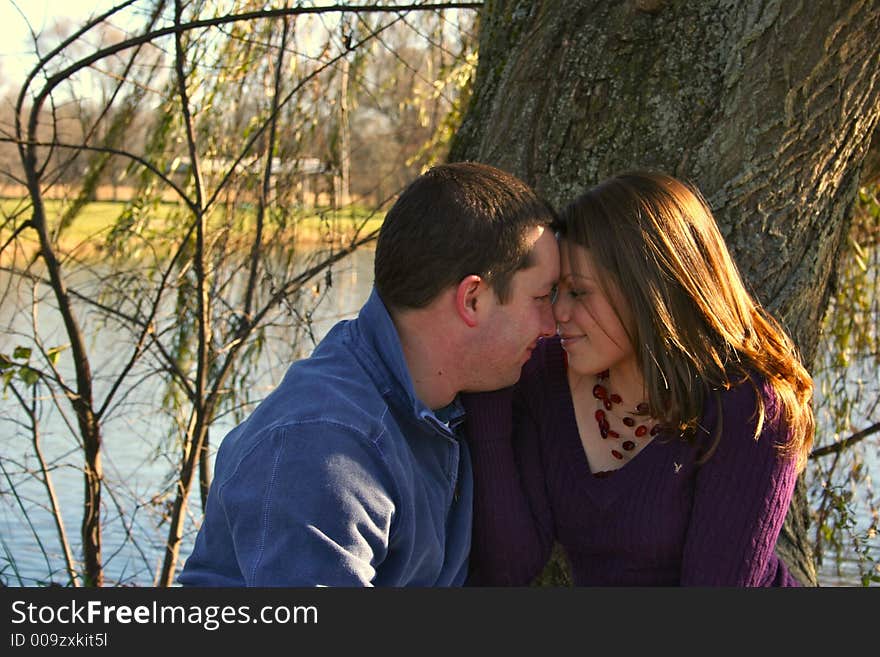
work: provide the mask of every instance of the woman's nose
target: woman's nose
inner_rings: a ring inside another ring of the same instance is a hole
[[[554,317],[557,323],[563,323],[568,320],[569,310],[568,303],[564,296],[566,295],[560,293],[557,298],[552,307]]]

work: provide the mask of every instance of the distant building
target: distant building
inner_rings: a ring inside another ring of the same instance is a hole
[[[340,177],[330,164],[318,158],[311,157],[284,159],[275,156],[272,160],[271,201],[276,202],[281,198],[283,203],[293,201],[304,207],[325,206],[331,205],[334,197],[340,195]],[[219,184],[219,180],[234,168],[238,174],[246,173],[260,180],[265,168],[265,161],[261,158],[249,158],[241,160],[236,164],[235,160],[226,158],[205,158],[198,161],[202,175],[212,182]],[[180,176],[188,174],[190,166],[189,158],[180,158],[174,162],[173,175]],[[240,198],[243,191],[235,185],[235,195]],[[338,203],[343,204],[347,203],[347,198],[338,198]]]

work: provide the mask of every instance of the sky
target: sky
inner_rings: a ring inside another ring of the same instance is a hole
[[[22,12],[37,32],[50,28],[59,18],[69,18],[77,22],[116,4],[111,0],[17,0],[13,3],[8,0],[0,0],[0,72],[4,86],[16,86],[24,79],[28,64],[33,63],[33,55],[28,55],[29,45],[29,32]]]
[[[32,49],[27,23],[22,15],[26,16],[35,32],[48,31],[60,20],[72,22],[77,27],[91,16],[101,14],[124,0],[0,0],[0,91],[11,88],[17,90],[35,61],[34,55],[29,53]],[[110,22],[121,28],[136,29],[142,27],[145,8],[152,3],[136,2],[132,7],[113,16]],[[320,19],[325,25],[333,22],[333,18],[325,16]],[[328,0],[316,0],[315,5],[334,3]],[[221,6],[225,0],[216,0]],[[299,41],[301,48],[304,41]]]

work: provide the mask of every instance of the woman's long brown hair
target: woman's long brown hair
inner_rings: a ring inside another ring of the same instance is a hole
[[[803,469],[813,441],[812,382],[794,344],[780,324],[747,292],[707,203],[697,189],[662,173],[635,170],[610,178],[577,197],[561,214],[562,238],[589,249],[594,260],[619,289],[631,306],[633,321],[627,328],[644,377],[653,416],[691,436],[701,415],[706,391],[727,389],[760,374],[776,394],[771,415],[786,428],[790,438],[778,448],[784,455],[796,458]],[[754,438],[760,436],[767,410],[757,389],[758,409]]]

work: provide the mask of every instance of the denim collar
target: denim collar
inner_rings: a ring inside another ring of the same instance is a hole
[[[353,322],[355,338],[364,343],[365,349],[358,355],[366,357],[372,367],[367,368],[388,402],[404,408],[410,408],[415,417],[430,424],[443,434],[451,434],[464,418],[464,408],[457,395],[449,405],[435,411],[429,408],[416,396],[413,383],[405,359],[397,330],[383,301],[374,286],[368,299]]]

